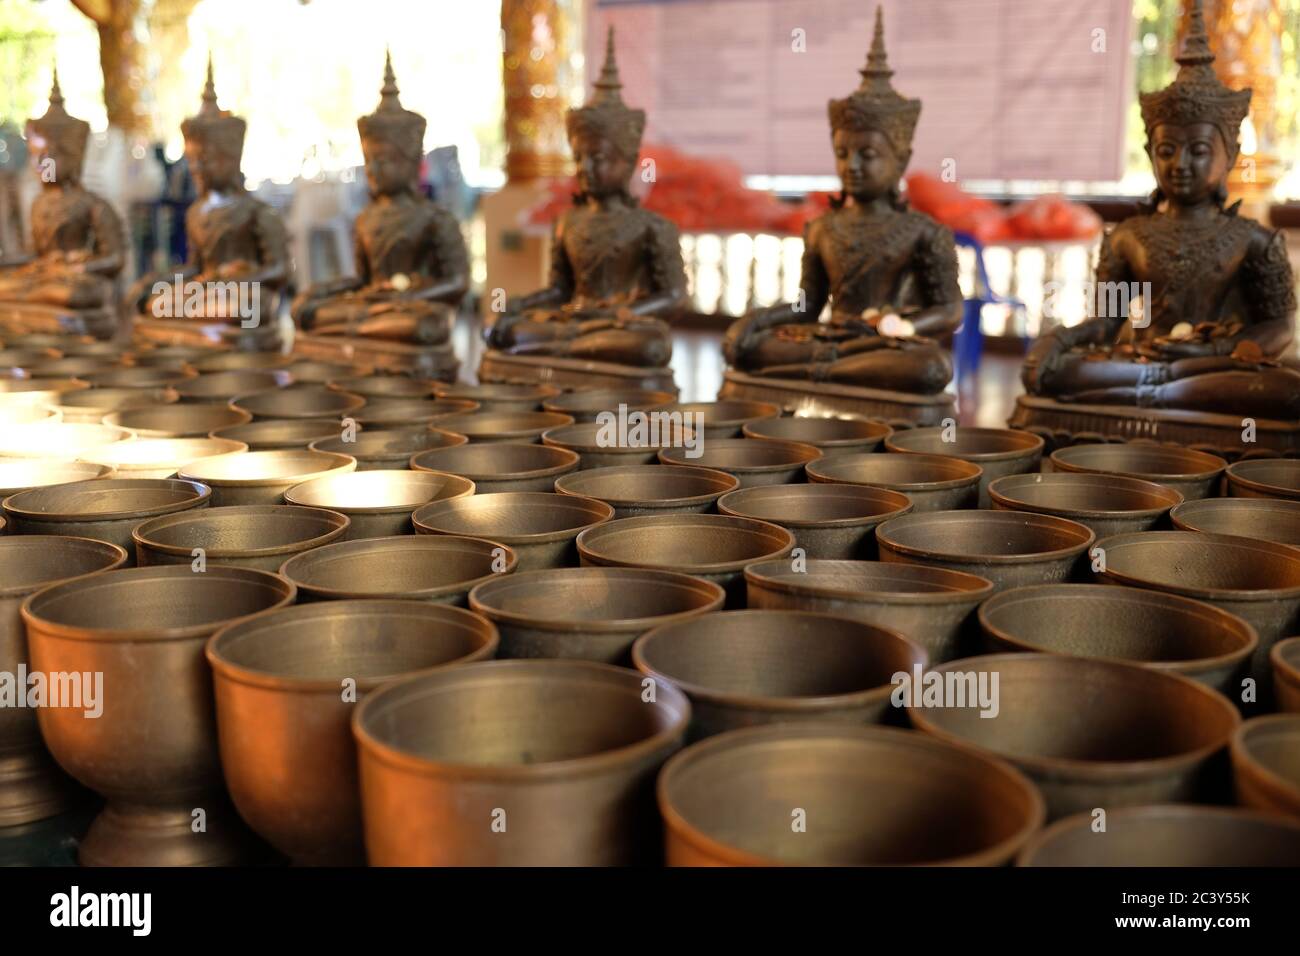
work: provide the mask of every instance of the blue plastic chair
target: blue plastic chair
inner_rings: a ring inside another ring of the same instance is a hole
[[[998,294],[991,289],[984,260],[984,247],[975,237],[967,233],[956,231],[954,235],[956,245],[972,249],[975,253],[976,281],[972,296],[965,299],[962,324],[954,335],[953,351],[957,377],[972,373],[978,369],[982,354],[982,331],[981,324],[982,308],[988,304],[1006,304],[1017,310],[1024,311],[1026,307],[1020,300]]]

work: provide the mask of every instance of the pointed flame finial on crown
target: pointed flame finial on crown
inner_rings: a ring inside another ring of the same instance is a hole
[[[43,116],[30,120],[28,124],[29,135],[34,133],[46,142],[46,148],[58,155],[60,180],[78,177],[82,166],[90,129],[88,123],[70,115],[66,111],[58,77],[57,64],[54,64],[53,74],[48,106]]]
[[[614,29],[611,25],[607,31],[605,60],[600,74],[593,85],[593,91],[584,107],[569,110],[566,116],[566,127],[570,136],[583,132],[607,138],[622,154],[634,156],[638,153],[647,115],[642,110],[629,108],[623,101],[621,95],[622,85],[617,66]]]
[[[904,98],[893,87],[890,81],[894,71],[889,68],[884,39],[883,8],[877,5],[873,37],[866,64],[859,72],[862,78],[858,89],[846,98],[831,100],[827,106],[832,130],[849,130],[854,131],[875,130],[886,135],[897,154],[909,152],[921,108],[920,100]]]
[[[209,51],[207,62],[205,84],[202,94],[202,98],[199,115],[204,116],[218,115],[220,111],[215,87],[213,59],[211,51]]]
[[[62,106],[64,102],[59,83],[57,64],[54,64],[53,71],[52,85],[49,97],[49,104]]]
[[[884,85],[888,86],[887,82],[894,72],[888,65],[884,39],[883,8],[879,4],[876,9],[873,38],[866,65],[859,71],[862,78],[861,90],[869,91],[879,88],[881,80],[886,81]]]
[[[401,108],[399,97],[399,89],[397,85],[391,57],[391,49],[386,47],[383,83],[381,90],[381,98],[380,109],[386,109]]]
[[[401,104],[390,49],[386,47],[383,84],[379,103],[374,113],[359,118],[357,123],[364,151],[368,143],[384,141],[392,143],[404,154],[411,157],[422,155],[426,121],[420,114],[406,109]]]
[[[615,104],[622,104],[621,93],[622,86],[617,66],[615,46],[615,31],[612,25],[607,30],[605,58],[601,73],[593,85],[594,91],[588,105],[596,105],[604,103]]]

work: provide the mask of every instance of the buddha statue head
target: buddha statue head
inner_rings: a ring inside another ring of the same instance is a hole
[[[620,92],[622,87],[615,57],[614,32],[612,27],[608,30],[605,62],[588,101],[583,107],[569,110],[566,116],[566,127],[575,162],[580,195],[597,199],[626,192],[637,161],[646,119],[645,111],[630,108],[623,103]]]
[[[198,113],[182,122],[181,127],[185,143],[185,152],[190,171],[199,193],[230,191],[243,185],[240,164],[247,122],[227,111],[219,110],[214,83],[212,59],[209,55],[206,80]]]
[[[372,196],[391,196],[414,191],[418,183],[427,120],[419,114],[401,106],[390,54],[386,54],[381,100],[375,112],[358,119],[357,123],[362,145],[369,188]]]
[[[1180,206],[1192,206],[1215,200],[1221,206],[1227,199],[1226,181],[1239,153],[1238,131],[1249,110],[1251,90],[1233,90],[1222,83],[1212,67],[1214,59],[1205,30],[1201,0],[1193,0],[1186,37],[1178,57],[1179,70],[1174,82],[1160,91],[1139,95],[1141,111],[1148,138],[1147,148],[1158,184],[1155,202],[1165,199]]]
[[[55,68],[48,107],[43,117],[31,119],[27,125],[27,137],[34,166],[44,185],[49,186],[60,184],[75,184],[80,180],[90,129],[89,124],[66,113]]]
[[[884,42],[883,16],[881,8],[877,7],[873,40],[866,64],[859,72],[862,78],[858,89],[845,98],[831,100],[828,105],[837,173],[841,179],[844,197],[851,196],[859,203],[887,196],[898,201],[898,185],[911,156],[912,140],[921,109],[921,101],[903,97],[892,87]]]

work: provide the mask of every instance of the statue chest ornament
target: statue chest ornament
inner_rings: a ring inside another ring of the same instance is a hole
[[[57,252],[91,251],[95,244],[93,217],[94,203],[90,195],[78,188],[44,192],[37,200],[32,209],[32,232],[36,251],[41,255]]]
[[[846,210],[837,210],[822,216],[818,249],[829,279],[833,311],[857,313],[870,308],[902,304],[915,248],[922,235],[924,220],[914,214],[896,213],[869,216]]]
[[[373,277],[386,278],[397,274],[412,275],[428,275],[430,270],[429,236],[432,214],[431,204],[428,200],[399,202],[373,203],[363,210],[356,222],[357,234],[368,261]]]
[[[258,259],[257,216],[257,201],[250,196],[225,196],[211,194],[200,203],[195,205],[195,217],[191,223],[193,240],[198,247],[203,269],[208,270],[225,263],[236,261],[254,261]]]
[[[575,298],[602,301],[612,300],[631,301],[650,288],[649,272],[646,260],[646,222],[642,210],[621,208],[610,210],[575,210],[566,218],[562,239],[565,254],[572,268],[575,286]]]

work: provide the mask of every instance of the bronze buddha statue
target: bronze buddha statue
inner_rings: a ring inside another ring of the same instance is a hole
[[[455,309],[469,288],[468,256],[458,221],[448,210],[420,194],[418,186],[426,121],[421,115],[401,107],[390,56],[386,60],[380,104],[374,113],[357,120],[371,201],[359,215],[353,229],[357,275],[311,286],[294,301],[291,312],[302,330],[318,335],[356,337],[426,346],[443,346],[448,343]]]
[[[1092,317],[1073,327],[1052,329],[1035,342],[1024,365],[1023,379],[1027,392],[1066,403],[1121,405],[1292,420],[1300,418],[1300,373],[1276,362],[1291,342],[1297,304],[1294,279],[1282,235],[1236,213],[1239,205],[1227,206],[1227,177],[1237,159],[1239,126],[1248,114],[1251,91],[1226,88],[1215,73],[1199,0],[1195,0],[1176,78],[1166,89],[1139,97],[1157,189],[1142,212],[1118,224],[1103,243],[1096,271]],[[1130,314],[1130,297],[1115,291],[1141,290],[1141,314]]]
[[[125,235],[121,220],[106,200],[82,187],[81,174],[90,130],[89,124],[66,113],[56,71],[45,115],[28,123],[28,136],[34,167],[42,182],[42,191],[33,204],[30,217],[35,255],[0,261],[0,326],[27,332],[48,332],[111,337],[117,326],[116,281],[125,261]]]
[[[800,300],[758,310],[735,321],[727,332],[723,350],[732,368],[750,375],[857,386],[926,395],[943,392],[952,376],[951,360],[933,339],[958,327],[963,308],[952,232],[926,215],[909,209],[900,196],[899,183],[908,163],[922,103],[900,96],[891,85],[884,43],[882,12],[877,9],[873,41],[859,88],[846,98],[830,101],[828,109],[841,192],[828,211],[805,228]],[[819,321],[827,302],[832,309],[828,322]]]
[[[188,164],[198,195],[186,212],[185,227],[189,253],[187,262],[164,275],[149,275],[138,281],[128,295],[128,303],[142,318],[182,318],[228,324],[240,346],[271,351],[280,347],[278,316],[279,293],[287,279],[289,257],[285,227],[272,207],[245,192],[240,165],[247,122],[218,107],[210,57],[200,110],[181,124]]]
[[[680,311],[687,301],[687,286],[677,228],[669,221],[640,207],[628,188],[636,167],[646,118],[643,110],[629,108],[622,102],[612,27],[608,34],[605,63],[587,105],[567,111],[566,127],[577,170],[578,194],[554,227],[551,248],[551,278],[549,286],[511,302],[485,333],[490,348],[515,355],[556,357],[646,368],[666,367],[673,347],[667,320]]]

